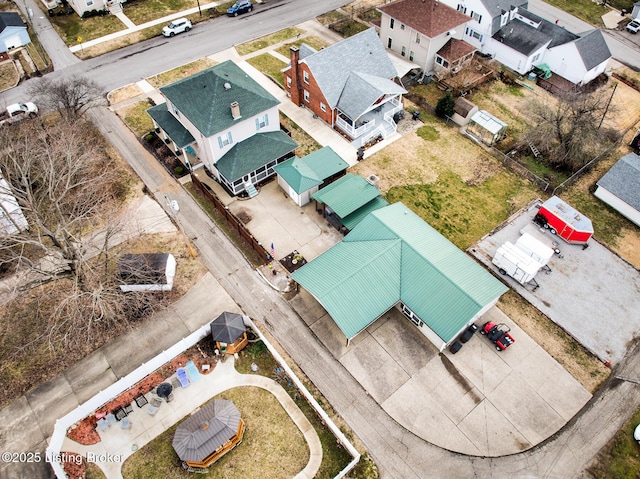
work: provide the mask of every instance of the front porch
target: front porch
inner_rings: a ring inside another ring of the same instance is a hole
[[[352,145],[357,148],[367,143],[370,139],[380,135],[385,138],[396,132],[396,124],[393,118],[395,114],[403,109],[401,95],[390,99],[383,103],[373,107],[354,121],[349,118],[343,113],[339,111],[334,125],[347,135],[351,141]]]

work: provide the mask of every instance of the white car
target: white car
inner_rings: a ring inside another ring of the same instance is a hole
[[[33,118],[37,116],[38,112],[37,106],[31,102],[27,102],[25,103],[18,103],[9,105],[6,110],[0,111],[0,125],[15,123],[27,118]]]
[[[640,20],[633,20],[626,26],[626,30],[633,34],[638,33],[639,30],[640,32]]]
[[[179,33],[186,32],[192,29],[192,24],[190,20],[186,18],[180,18],[173,21],[168,25],[163,28],[162,33],[165,37],[172,37]]]

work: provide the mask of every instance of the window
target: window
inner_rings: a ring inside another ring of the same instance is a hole
[[[458,4],[457,9],[459,11],[464,14],[466,14],[467,8],[462,4]]]
[[[435,62],[445,68],[449,68],[449,64],[446,60],[439,56],[436,56],[435,58]]]
[[[540,57],[540,53],[537,54],[533,57],[532,62],[536,62]]]
[[[468,27],[466,27],[465,31],[465,35],[466,35],[475,39],[481,42],[482,42],[484,36],[479,33]]]
[[[506,25],[506,24],[508,20],[508,13],[505,13],[505,14],[501,16],[500,26],[502,27],[502,26]]]
[[[414,51],[410,51],[409,58],[410,61],[413,61],[414,59]]]
[[[176,117],[180,118],[180,113],[178,109],[172,104],[171,103],[172,110]]]
[[[262,128],[267,127],[269,123],[268,114],[265,114],[261,117],[256,118],[256,130],[260,130]]]
[[[394,27],[394,22],[395,22],[393,18],[391,18],[390,21],[390,29],[393,29]]]
[[[403,30],[405,29],[405,25],[403,24],[401,24],[400,29]]]
[[[472,12],[471,16],[472,16],[474,20],[475,20],[479,23],[481,23],[482,17],[483,16],[475,12]]]
[[[308,84],[309,82],[309,73],[307,71],[303,71],[303,81]]]
[[[309,92],[306,90],[304,90],[304,100],[307,102],[309,102],[309,97],[310,99]]]
[[[326,105],[322,102],[320,102],[320,109],[324,112],[326,112]]]
[[[230,145],[233,141],[231,132],[227,132],[227,134],[225,135],[218,136],[218,142],[219,146],[221,149],[225,146]]]
[[[92,1],[94,0],[86,0],[86,5],[88,6],[92,6],[94,2]]]
[[[391,48],[392,46],[392,38],[388,38],[388,43],[387,48]]]
[[[401,54],[403,57],[406,56],[406,47],[404,46],[402,46]]]
[[[292,87],[291,86],[291,81],[292,83],[291,77],[287,76],[286,77],[286,83],[288,88]]]
[[[417,32],[415,42],[416,44],[420,44],[420,34],[418,33]]]

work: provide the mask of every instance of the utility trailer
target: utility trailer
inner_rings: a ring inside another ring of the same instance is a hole
[[[498,267],[498,271],[503,275],[508,275],[523,285],[528,284],[533,286],[535,291],[539,286],[534,277],[543,266],[533,258],[512,243],[507,242],[498,248],[493,258],[492,263]]]
[[[554,249],[537,240],[537,239],[528,233],[524,233],[516,242],[516,247],[517,247],[540,264],[547,272],[552,272],[548,264],[555,253]]]
[[[555,195],[548,200],[542,204],[533,221],[540,226],[548,230],[553,234],[558,236],[568,243],[573,244],[579,244],[586,248],[588,240],[590,239],[594,232],[592,223],[590,219],[579,212]]]

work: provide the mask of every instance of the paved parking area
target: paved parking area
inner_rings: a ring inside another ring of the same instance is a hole
[[[549,264],[552,270],[550,274],[538,273],[535,279],[541,287],[534,291],[529,287],[525,288],[509,277],[501,277],[515,290],[604,362],[617,363],[622,359],[630,343],[637,335],[640,330],[640,275],[637,269],[593,239],[589,240],[589,247],[583,250],[581,246],[568,244],[545,231],[533,228],[536,233],[548,241],[557,240],[562,256],[554,255]],[[532,220],[537,211],[536,204],[532,204],[515,214],[498,230],[488,235],[470,249],[470,253],[490,268],[497,272],[491,261],[498,247],[507,241],[514,243],[524,228],[532,232]]]
[[[528,449],[552,435],[580,410],[591,396],[569,373],[497,308],[490,310],[481,320],[507,323],[517,343],[501,353],[483,336],[476,334],[456,355],[446,351],[441,354],[397,309],[392,309],[353,339],[348,347],[344,335],[326,312],[309,293],[303,290],[290,302],[317,337],[391,417],[412,433],[438,446],[465,454],[495,457]]]

